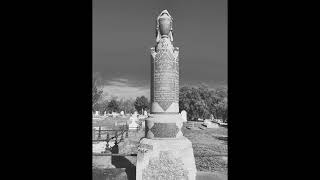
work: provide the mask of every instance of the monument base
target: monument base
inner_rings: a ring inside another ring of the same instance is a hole
[[[143,138],[140,142],[138,150],[136,169],[136,180],[195,180],[196,178],[196,169],[195,162],[192,145],[191,141],[184,137],[179,138],[165,139],[151,139]]]

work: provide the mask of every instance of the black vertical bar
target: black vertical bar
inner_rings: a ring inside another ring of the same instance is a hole
[[[118,135],[118,131],[116,129],[115,134],[115,138],[117,142]]]
[[[92,137],[94,141],[95,139],[95,129],[93,127],[92,131],[93,129],[93,132]]]
[[[128,138],[128,133],[129,129],[128,124],[126,121],[126,138]]]
[[[124,130],[121,134],[120,142],[124,140],[123,137]]]
[[[99,126],[98,137],[98,139],[101,139],[101,126]]]

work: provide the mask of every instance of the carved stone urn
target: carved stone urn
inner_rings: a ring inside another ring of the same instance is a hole
[[[168,36],[170,32],[171,28],[171,21],[170,17],[165,15],[166,16],[161,17],[159,20],[159,24],[160,34],[162,35],[166,35]]]

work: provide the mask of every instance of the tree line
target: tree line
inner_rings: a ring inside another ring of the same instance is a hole
[[[221,119],[225,122],[227,122],[228,116],[228,103],[227,105],[228,95],[227,88],[210,89],[206,84],[202,84],[198,86],[185,86],[180,88],[179,93],[179,107],[180,111],[185,110],[187,113],[188,120],[196,120],[199,118],[204,119],[208,119],[212,116],[216,119]],[[106,111],[107,113],[124,111],[124,113],[134,113],[134,111],[138,111],[140,114],[144,110],[149,111],[151,107],[150,101],[144,96],[137,97],[136,99],[127,99],[115,97],[108,98],[110,99],[103,98],[103,91],[97,87],[97,81],[98,80],[94,79],[92,89],[92,110],[102,113]]]
[[[140,96],[142,97],[138,97],[135,99],[127,99],[121,98],[121,99],[117,97],[113,97],[110,99],[106,99],[96,102],[93,106],[92,110],[94,111],[98,111],[101,113],[105,112],[106,111],[107,113],[124,111],[125,114],[129,113],[133,113],[136,111],[142,114],[144,110],[149,111],[149,107],[150,107],[148,99],[144,96]]]
[[[137,111],[142,114],[144,110],[148,111],[150,106],[150,102],[148,100],[145,96],[138,97],[135,99],[129,99],[119,98],[115,96],[112,97],[108,99],[104,97],[103,90],[98,88],[97,84],[98,80],[96,76],[93,76],[92,87],[92,111],[98,111],[101,113],[105,112],[105,111],[109,113],[113,112],[117,112],[124,111],[125,114],[129,113],[133,113]]]
[[[188,120],[197,120],[198,118],[205,119],[210,119],[212,115],[216,119],[221,119],[225,122],[227,122],[228,116],[228,103],[227,105],[228,95],[227,88],[224,87],[210,90],[206,84],[202,84],[197,87],[187,86],[180,88],[179,95],[179,110],[185,110],[187,113]]]

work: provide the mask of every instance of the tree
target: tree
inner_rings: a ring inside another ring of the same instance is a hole
[[[120,111],[124,111],[125,109],[125,102],[124,98],[121,98],[118,102]]]
[[[215,93],[216,94],[217,102],[215,105],[216,112],[216,116],[218,119],[222,119],[224,121],[226,120],[228,111],[228,104],[227,106],[228,97],[227,88],[221,87],[223,88],[218,88]]]
[[[92,109],[96,108],[97,104],[96,106],[97,103],[101,98],[103,91],[100,89],[98,89],[97,84],[98,80],[97,76],[94,75],[93,77],[92,86]]]
[[[206,109],[207,114],[202,118],[210,118],[210,114],[215,115],[216,110],[215,105],[218,101],[218,99],[216,95],[214,90],[209,90],[209,89],[208,85],[204,84],[200,84],[200,86],[198,88],[201,98],[201,99],[205,101],[207,111]]]
[[[141,111],[143,115],[142,109],[147,110],[149,109],[149,104],[148,99],[144,96],[140,96],[142,97],[137,97],[134,103],[134,105],[135,109],[139,112]]]
[[[188,115],[188,119],[194,120],[200,118],[204,118],[210,115],[209,111],[208,110],[208,104],[207,106],[206,101],[203,97],[202,99],[203,94],[202,94],[200,89],[193,87],[183,87],[180,89],[179,98],[179,109],[184,110],[186,111]]]
[[[93,112],[98,111],[99,111],[100,107],[100,104],[99,103],[95,103],[92,108],[92,110]]]
[[[99,105],[99,110],[101,113],[105,113],[103,112],[108,111],[108,107],[109,101],[106,99],[102,101],[99,103],[100,107]]]
[[[127,113],[134,113],[135,110],[134,101],[135,103],[134,99],[128,99],[124,101],[124,112]]]
[[[188,115],[188,119],[194,120],[200,118],[204,119],[209,118],[212,113],[216,117],[220,117],[227,118],[227,93],[226,89],[210,90],[206,84],[202,84],[197,87],[187,87],[187,86],[180,88],[179,99],[179,109],[186,111]]]
[[[112,99],[108,104],[107,108],[108,106],[108,111],[117,112],[120,110],[118,101],[116,99]]]
[[[134,104],[134,100],[132,99],[126,99],[122,98],[117,102],[119,103],[119,107],[120,111],[124,111],[124,113],[134,113],[135,109]]]
[[[218,102],[220,103],[216,104],[217,118],[222,119],[224,121],[226,121],[228,112],[227,98],[225,98],[222,100]]]

